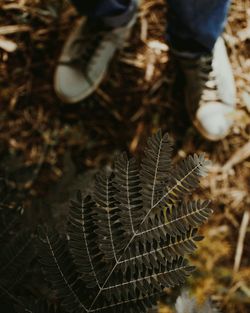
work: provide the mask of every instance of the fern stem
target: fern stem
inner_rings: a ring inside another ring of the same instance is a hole
[[[129,194],[129,183],[128,179],[129,175],[129,161],[127,162],[126,171],[126,181],[127,197],[128,209],[130,221],[132,232],[133,236],[135,233],[133,222],[131,208],[131,206]]]
[[[160,154],[162,146],[163,138],[161,138],[161,139],[158,151],[156,163],[154,175],[154,178],[152,187],[151,204],[151,208],[153,207],[154,203],[155,189],[157,177],[158,169],[159,162],[160,158]]]

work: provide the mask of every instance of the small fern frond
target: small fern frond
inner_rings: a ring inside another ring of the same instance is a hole
[[[1,253],[0,260],[0,283],[2,291],[5,289],[10,290],[21,280],[26,273],[26,271],[33,258],[32,242],[33,240],[30,233],[26,231],[24,231],[20,233],[14,239],[3,248],[4,252],[5,253]]]
[[[172,237],[168,235],[164,236],[158,238],[153,236],[148,238],[141,236],[135,239],[135,243],[128,249],[119,264],[121,268],[122,272],[126,273],[126,277],[133,277],[137,275],[145,269],[152,270],[152,263],[154,266],[154,270],[159,271],[162,266],[165,266],[166,260],[170,262],[179,257],[188,254],[193,253],[196,249],[195,241],[200,240],[200,236],[197,236],[197,229],[192,229],[178,236]]]
[[[125,280],[118,277],[115,284],[111,284],[106,286],[102,291],[105,298],[109,297],[112,302],[118,301],[121,305],[121,301],[126,301],[133,300],[136,295],[147,296],[147,294],[152,294],[157,291],[162,292],[163,288],[168,287],[173,287],[180,284],[184,282],[186,277],[192,272],[194,268],[188,265],[187,261],[181,257],[176,259],[172,262],[166,262],[160,271],[152,273],[145,273],[145,275],[140,275],[139,277],[133,278],[129,280]],[[96,312],[97,307],[93,307],[93,312]]]
[[[208,218],[211,214],[212,210],[209,206],[210,201],[190,201],[178,203],[173,206],[171,211],[168,207],[165,213],[161,212],[152,217],[152,223],[155,227],[147,227],[145,223],[140,226],[140,231],[135,236],[144,236],[149,239],[153,237],[158,240],[167,234],[171,236],[181,235],[186,232],[192,227],[196,228],[202,225]]]
[[[116,199],[118,203],[119,211],[119,216],[122,226],[126,232],[128,236],[132,236],[136,233],[137,229],[141,222],[143,218],[142,214],[143,206],[141,191],[140,181],[139,170],[137,163],[135,159],[128,160],[127,155],[124,153],[116,158],[115,163],[115,176],[114,181],[117,192]]]
[[[119,209],[115,198],[116,192],[114,185],[114,174],[102,173],[96,176],[96,180],[94,194],[94,199],[97,205],[96,208],[98,229],[96,231],[99,237],[99,247],[103,253],[106,260],[114,260],[116,263],[119,258],[126,243],[126,240],[119,221],[119,217],[118,213]]]
[[[172,168],[171,163],[172,143],[169,138],[168,134],[162,135],[161,130],[155,135],[148,139],[148,144],[145,150],[145,157],[142,161],[140,177],[142,186],[142,190],[144,209],[147,212],[153,208],[156,204],[161,193],[163,184],[166,184],[169,178],[169,174]]]
[[[71,255],[69,254],[66,240],[61,239],[57,233],[43,229],[39,229],[40,243],[40,253],[41,255],[40,262],[46,275],[47,279],[52,285],[53,289],[57,291],[58,297],[62,302],[62,306],[69,312],[83,313],[87,312],[86,306],[80,298],[79,294],[80,292],[80,287],[78,283],[78,278],[76,272],[75,267],[72,261]]]
[[[144,296],[139,294],[134,293],[134,295],[135,296],[130,296],[129,296],[127,300],[125,300],[127,297],[127,289],[122,289],[122,287],[120,287],[123,291],[124,298],[119,301],[117,297],[117,293],[115,293],[113,289],[107,290],[105,292],[105,296],[107,300],[107,302],[101,306],[92,309],[88,312],[94,313],[103,312],[107,313],[110,312],[125,312],[146,313],[148,310],[148,308],[152,307],[156,302],[159,295],[163,295],[163,292],[156,291],[151,293],[146,293],[148,294]],[[132,295],[133,293],[132,288],[129,292],[129,294]],[[116,294],[115,301],[116,302],[113,302],[114,298],[114,294]],[[133,308],[133,310],[130,309]]]
[[[68,224],[69,246],[70,250],[79,273],[81,274],[82,280],[90,284],[92,288],[96,286],[99,288],[103,282],[105,275],[106,265],[102,261],[103,255],[99,248],[95,245],[98,240],[98,236],[96,233],[97,227],[95,223],[96,212],[95,214],[96,204],[92,201],[90,196],[83,198],[80,192],[78,192],[76,201],[71,201]]]
[[[201,178],[206,174],[209,163],[205,158],[203,154],[199,156],[195,154],[194,156],[190,156],[186,159],[181,162],[179,166],[176,167],[170,175],[169,183],[167,185],[163,190],[163,192],[160,198],[154,206],[153,208],[159,208],[172,211],[173,206],[177,203],[183,201],[184,197],[189,194],[198,187]]]
[[[8,241],[8,237],[10,234],[11,236],[13,231],[20,222],[20,220],[23,214],[23,210],[21,207],[17,207],[19,208],[13,209],[7,208],[9,209],[4,208],[0,208],[0,242],[4,242]]]
[[[18,313],[60,313],[60,310],[56,309],[55,307],[50,305],[45,301],[41,300],[37,301],[33,299],[31,300],[25,301],[25,304],[19,305],[15,305],[15,311]]]

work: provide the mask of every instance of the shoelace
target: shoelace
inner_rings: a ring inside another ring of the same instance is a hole
[[[199,63],[201,63],[199,65],[200,71],[199,76],[201,80],[202,91],[201,96],[201,100],[204,104],[205,103],[212,101],[219,101],[218,91],[217,88],[218,88],[216,78],[216,74],[214,71],[212,63],[212,58],[208,58],[201,59]]]
[[[93,57],[101,55],[101,50],[103,45],[106,41],[113,42],[115,46],[122,46],[124,41],[124,37],[126,30],[121,34],[112,31],[112,28],[108,28],[102,24],[90,21],[84,28],[82,32],[82,36],[80,36],[73,42],[72,47],[71,55],[71,60],[66,62],[60,62],[63,64],[69,64],[74,65],[81,68],[85,72],[86,68],[90,63],[90,61],[94,61]]]
[[[72,47],[71,56],[70,60],[65,62],[60,62],[61,64],[72,65],[77,67],[81,69],[85,74],[88,65],[89,65],[91,60],[96,53],[96,50],[100,47],[100,43],[102,42],[104,37],[107,33],[100,24],[88,22],[88,25],[84,25],[84,29],[81,36],[80,36],[72,43]]]

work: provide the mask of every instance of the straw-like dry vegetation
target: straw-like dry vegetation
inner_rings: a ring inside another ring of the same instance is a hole
[[[9,190],[6,201],[21,204],[25,209],[25,222],[36,227],[37,222],[46,221],[63,229],[62,218],[67,214],[67,204],[77,188],[90,190],[95,171],[112,162],[115,152],[126,150],[131,154],[140,157],[147,137],[159,128],[169,133],[175,140],[175,160],[181,160],[190,154],[204,152],[212,162],[209,175],[201,182],[203,187],[193,197],[213,200],[214,214],[202,231],[205,237],[192,261],[199,269],[188,282],[188,287],[200,303],[209,297],[218,304],[222,312],[233,313],[250,313],[250,230],[249,225],[250,189],[250,9],[248,0],[233,0],[224,35],[237,84],[237,108],[236,121],[231,133],[225,140],[214,144],[206,141],[192,128],[183,105],[182,82],[176,79],[176,74],[168,54],[169,49],[164,37],[166,8],[165,0],[151,0],[143,1],[133,35],[125,49],[117,54],[104,81],[94,95],[77,105],[65,105],[58,100],[53,91],[53,74],[64,39],[71,29],[76,17],[74,9],[63,1],[2,0],[0,4],[0,131],[0,172]],[[161,313],[171,312],[167,305],[161,304]]]

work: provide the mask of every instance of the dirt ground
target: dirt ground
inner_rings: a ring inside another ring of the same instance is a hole
[[[250,234],[249,230],[250,186],[250,8],[248,0],[233,0],[224,36],[233,68],[237,89],[237,105],[236,122],[229,136],[221,142],[213,143],[206,141],[192,128],[183,105],[183,95],[179,84],[175,83],[176,74],[168,56],[168,47],[164,39],[166,6],[164,0],[146,0],[142,3],[140,13],[130,41],[123,51],[117,53],[103,82],[94,95],[77,105],[65,105],[58,100],[53,91],[53,74],[61,47],[76,18],[76,13],[73,8],[62,1],[1,0],[0,8],[0,175],[5,176],[16,200],[26,208],[27,222],[35,224],[39,221],[55,222],[60,228],[67,209],[68,201],[76,189],[90,188],[93,176],[98,169],[111,163],[115,152],[126,150],[132,155],[141,156],[146,138],[159,128],[170,133],[175,142],[174,158],[177,162],[188,154],[204,152],[212,162],[209,174],[202,182],[202,189],[194,196],[212,200],[214,209],[213,217],[201,232],[206,236],[192,262],[199,268],[188,284],[200,303],[209,296],[218,304],[222,312],[233,313],[250,313]],[[163,305],[160,312],[170,312]]]

